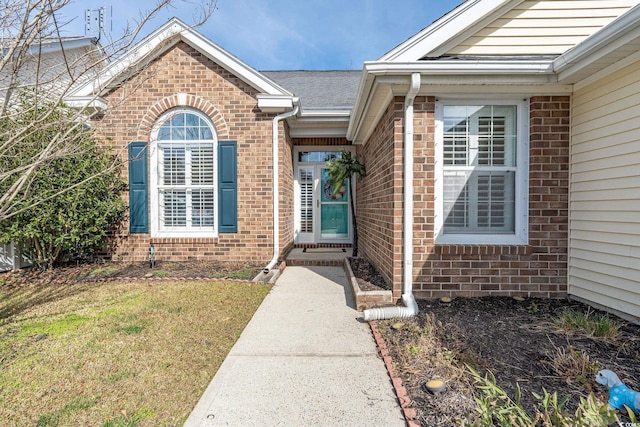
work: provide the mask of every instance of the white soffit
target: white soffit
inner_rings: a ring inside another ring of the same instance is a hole
[[[583,79],[591,77],[617,62],[624,61],[630,57],[634,57],[636,53],[640,51],[640,5],[637,5],[597,32],[557,58],[553,62],[554,71],[558,74],[558,80],[563,83],[577,83]]]
[[[303,108],[298,116],[287,119],[289,126],[290,135],[294,138],[313,137],[340,137],[345,138],[350,119],[351,109],[305,109]]]

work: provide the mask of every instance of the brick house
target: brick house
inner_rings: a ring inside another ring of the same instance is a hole
[[[362,71],[257,71],[176,19],[169,21],[112,64],[98,82],[79,88],[75,97],[95,97],[105,112],[94,119],[94,126],[120,150],[128,165],[130,216],[118,238],[114,259],[145,260],[151,244],[160,260],[237,259],[264,261],[269,269],[295,245],[350,245],[348,193],[329,194],[325,163],[344,148],[358,153],[369,174],[355,186],[361,251],[393,285],[394,296],[409,305],[415,297],[502,295],[564,297],[568,294],[629,317],[637,317],[640,304],[638,270],[627,256],[640,258],[637,214],[639,181],[637,171],[604,183],[598,174],[603,164],[586,165],[586,157],[608,158],[612,165],[638,166],[640,115],[638,67],[639,8],[637,0],[597,2],[530,0],[469,0],[380,58],[364,64]],[[614,73],[623,73],[634,92],[619,106],[628,129],[625,142],[611,142],[616,156],[582,151],[605,126],[616,127],[616,120],[590,129],[599,100],[590,98],[587,87],[613,84]],[[610,188],[630,196],[612,200],[602,196]],[[602,220],[589,219],[589,209],[597,204]],[[615,241],[617,232],[626,225],[624,242]]]

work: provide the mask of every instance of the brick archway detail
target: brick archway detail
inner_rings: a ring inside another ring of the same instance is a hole
[[[145,141],[149,141],[152,128],[156,121],[162,114],[171,109],[177,107],[189,107],[200,110],[210,118],[215,128],[216,133],[219,140],[229,139],[229,128],[224,118],[217,108],[210,102],[196,95],[181,93],[172,95],[161,100],[151,107],[144,116],[138,128],[137,136],[138,140]]]

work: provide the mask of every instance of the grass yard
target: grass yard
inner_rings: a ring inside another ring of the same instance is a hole
[[[14,288],[0,287],[0,418],[6,426],[181,426],[253,314],[271,288],[269,284],[239,282],[155,281],[76,283],[65,285],[27,285]]]

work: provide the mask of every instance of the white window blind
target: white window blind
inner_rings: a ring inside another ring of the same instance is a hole
[[[314,181],[313,172],[313,168],[300,168],[299,171],[300,195],[300,232],[307,233],[313,233],[313,187]]]
[[[462,106],[446,105],[443,111],[443,136],[442,140],[443,174],[443,234],[495,234],[515,232],[515,198],[517,122],[516,106],[501,105]]]
[[[160,231],[214,231],[215,227],[215,150],[212,130],[207,122],[197,114],[187,111],[179,111],[168,118],[160,127],[157,135],[158,163],[157,167],[158,217]]]

